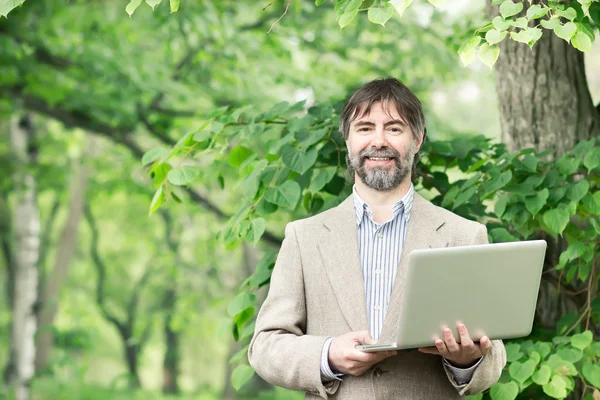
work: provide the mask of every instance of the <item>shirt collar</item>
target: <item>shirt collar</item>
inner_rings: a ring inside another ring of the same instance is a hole
[[[408,191],[404,197],[394,204],[392,211],[392,219],[396,218],[401,211],[404,211],[407,221],[409,218],[414,196],[414,185],[411,183]],[[353,186],[353,194],[357,227],[362,222],[365,212],[366,212],[368,216],[372,221],[372,211],[370,207],[357,193],[355,184]]]

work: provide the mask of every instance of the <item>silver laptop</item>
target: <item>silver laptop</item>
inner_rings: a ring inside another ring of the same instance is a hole
[[[506,339],[528,336],[532,329],[538,293],[545,255],[546,242],[542,240],[530,241],[479,245],[438,249],[416,250],[409,255],[408,268],[404,276],[400,323],[398,327],[396,342],[356,346],[361,350],[369,352],[434,346],[435,339],[442,339],[442,329],[450,327],[456,340],[461,342],[456,328],[458,321],[465,324],[472,339],[477,342],[483,335],[493,339]]]

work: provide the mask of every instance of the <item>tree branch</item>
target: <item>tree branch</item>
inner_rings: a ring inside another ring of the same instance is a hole
[[[84,208],[84,214],[90,228],[91,233],[90,254],[97,271],[98,275],[96,290],[96,301],[101,311],[105,318],[116,326],[121,333],[126,332],[126,324],[121,321],[107,309],[105,302],[105,291],[106,269],[105,265],[100,257],[98,249],[99,237],[97,226],[89,205],[87,203]]]

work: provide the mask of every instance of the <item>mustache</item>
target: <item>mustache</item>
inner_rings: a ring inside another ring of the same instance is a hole
[[[398,159],[400,158],[400,154],[394,150],[389,148],[379,149],[370,148],[364,150],[359,153],[359,156],[363,159],[367,157],[382,157]]]

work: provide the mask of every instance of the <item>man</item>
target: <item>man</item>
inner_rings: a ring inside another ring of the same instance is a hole
[[[426,135],[425,121],[421,103],[407,87],[395,79],[389,78],[368,83],[357,90],[345,105],[341,117],[340,130],[344,136],[348,151],[348,166],[355,176],[353,194],[338,206],[313,217],[288,224],[282,246],[272,275],[269,293],[258,316],[255,333],[248,351],[250,364],[265,380],[275,385],[307,392],[306,398],[369,399],[457,399],[484,391],[497,381],[506,362],[503,342],[482,337],[479,343],[473,343],[464,324],[457,326],[461,339],[459,345],[448,328],[431,347],[412,350],[365,353],[354,348],[358,343],[393,342],[399,321],[403,274],[411,250],[487,243],[487,230],[483,225],[462,218],[427,201],[414,191],[412,182],[419,151]]]

